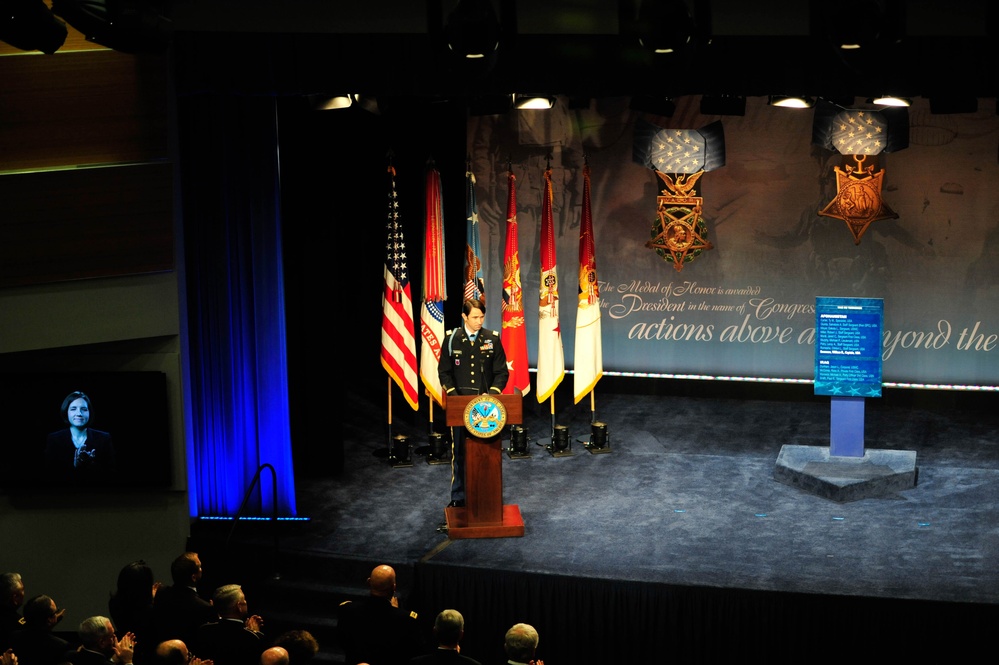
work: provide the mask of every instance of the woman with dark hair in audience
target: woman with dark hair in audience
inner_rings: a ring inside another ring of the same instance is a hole
[[[136,661],[144,662],[145,652],[151,652],[155,645],[152,630],[152,606],[155,594],[162,584],[154,581],[153,570],[142,559],[126,565],[119,573],[116,590],[111,594],[108,604],[110,617],[118,634],[133,633],[136,637]]]
[[[91,400],[84,392],[76,391],[66,396],[62,403],[61,412],[63,420],[68,427],[48,435],[46,447],[46,457],[50,469],[58,473],[79,478],[105,475],[113,469],[115,462],[115,454],[110,433],[89,427],[91,416]]]

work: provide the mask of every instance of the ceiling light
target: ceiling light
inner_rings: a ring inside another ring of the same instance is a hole
[[[770,96],[768,102],[770,106],[785,108],[793,108],[797,109],[812,108],[815,102],[814,98],[805,96]]]
[[[555,97],[545,96],[519,95],[515,97],[514,108],[521,110],[546,110],[551,109],[555,101]]]
[[[313,108],[317,110],[333,110],[349,108],[355,103],[359,96],[354,94],[341,94],[337,95],[321,95],[313,97]]]
[[[911,100],[907,98],[891,95],[885,95],[868,100],[870,103],[881,106],[896,107],[909,107],[911,104]]]

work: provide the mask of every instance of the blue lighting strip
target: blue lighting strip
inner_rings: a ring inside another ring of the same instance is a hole
[[[236,519],[231,516],[198,516],[197,519],[205,521],[232,521]],[[308,517],[277,517],[275,521],[296,522],[303,522],[312,520]],[[274,521],[271,517],[247,516],[245,517],[240,517],[240,521]]]

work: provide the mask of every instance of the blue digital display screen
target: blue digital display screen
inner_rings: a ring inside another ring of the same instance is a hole
[[[816,395],[847,397],[880,397],[882,393],[882,340],[884,304],[882,299],[858,298],[816,297],[816,325],[814,391]]]

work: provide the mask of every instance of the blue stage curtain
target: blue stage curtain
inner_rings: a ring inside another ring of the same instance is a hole
[[[278,516],[296,515],[293,460],[291,451],[281,231],[281,209],[276,98],[266,95],[253,96],[228,93],[188,94],[178,97],[178,129],[183,245],[183,285],[186,295],[186,368],[188,483],[192,516],[235,516],[259,466],[269,463],[276,471]],[[243,515],[271,516],[274,506],[272,476],[266,471]]]

